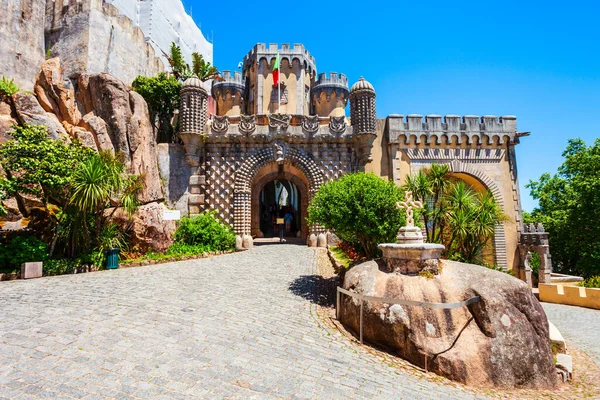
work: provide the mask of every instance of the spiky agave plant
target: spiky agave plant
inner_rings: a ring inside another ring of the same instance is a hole
[[[217,68],[209,62],[204,60],[203,55],[196,52],[192,53],[192,71],[193,75],[198,77],[202,82],[212,79],[222,81],[223,79],[220,74]]]

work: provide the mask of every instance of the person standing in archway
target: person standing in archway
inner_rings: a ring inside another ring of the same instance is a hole
[[[286,212],[284,217],[286,230],[286,234],[289,234],[291,230],[291,224],[293,217],[293,216],[290,209],[291,207],[287,206],[289,207],[286,207]]]

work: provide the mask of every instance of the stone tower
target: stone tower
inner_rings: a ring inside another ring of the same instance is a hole
[[[331,72],[329,77],[324,73],[319,74],[318,79],[313,87],[311,91],[313,110],[316,115],[323,117],[338,117],[345,116],[345,109],[349,98],[348,81],[347,77],[343,74],[339,74],[335,72]]]
[[[376,104],[375,99],[376,95],[373,86],[362,77],[352,87],[350,91],[351,124],[354,130],[354,134],[360,142],[359,151],[359,159],[362,166],[372,161],[371,149],[373,144],[373,141],[377,134]]]
[[[179,135],[183,142],[186,156],[186,162],[192,167],[192,173],[189,179],[189,184],[188,213],[191,215],[199,214],[203,207],[205,196],[204,190],[205,180],[202,170],[200,153],[200,149],[205,132],[207,117],[207,105],[208,95],[206,91],[202,86],[201,80],[195,77],[190,77],[183,84],[180,93],[181,100],[180,107],[180,133]]]
[[[282,44],[280,48],[275,44],[271,44],[267,47],[264,43],[259,43],[245,56],[243,66],[243,74],[248,80],[248,86],[247,113],[256,115],[278,113],[279,96],[281,100],[281,114],[310,115],[310,92],[315,80],[316,72],[315,60],[302,44]],[[280,55],[280,67],[281,93],[278,97],[278,88],[273,83],[272,70],[278,51]]]
[[[233,72],[225,70],[223,73],[223,81],[213,81],[212,96],[215,100],[217,105],[217,115],[222,116],[226,115],[231,116],[246,114],[246,80],[240,72]]]

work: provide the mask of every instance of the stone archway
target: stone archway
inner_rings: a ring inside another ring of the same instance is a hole
[[[302,172],[295,166],[289,163],[279,164],[272,162],[260,168],[255,175],[252,191],[251,200],[251,236],[256,237],[260,235],[260,195],[264,187],[269,183],[276,180],[283,181],[288,181],[294,184],[299,190],[300,205],[299,209],[300,227],[301,237],[306,240],[309,233],[309,229],[306,220],[309,200],[308,181]]]
[[[471,164],[462,162],[458,160],[453,160],[448,164],[450,172],[454,174],[464,174],[472,177],[490,191],[497,203],[504,212],[505,209],[505,205],[502,193],[496,182],[489,177],[482,170]],[[498,224],[495,228],[493,243],[495,250],[495,258],[496,264],[504,270],[508,270],[508,263],[506,241],[505,227],[504,224]]]
[[[237,235],[249,237],[252,233],[252,190],[258,173],[261,168],[269,164],[283,167],[284,172],[287,164],[288,169],[292,166],[299,171],[293,176],[303,175],[305,182],[303,182],[306,188],[306,202],[310,201],[318,189],[324,182],[324,176],[314,161],[297,149],[286,147],[282,143],[259,150],[246,159],[236,174],[234,190],[234,229]],[[308,234],[313,232],[305,232]]]

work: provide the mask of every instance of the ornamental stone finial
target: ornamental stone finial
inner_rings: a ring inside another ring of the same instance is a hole
[[[413,195],[411,191],[406,191],[405,194],[406,200],[402,202],[397,202],[396,207],[400,209],[402,208],[406,209],[406,227],[414,227],[414,213],[413,209],[422,209],[424,204],[420,201],[413,201]]]

